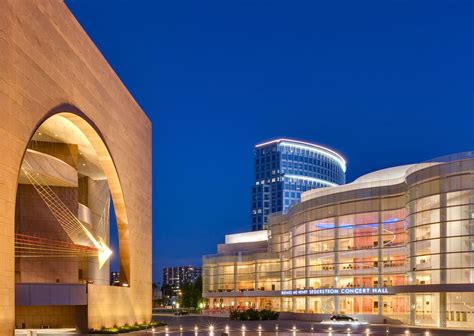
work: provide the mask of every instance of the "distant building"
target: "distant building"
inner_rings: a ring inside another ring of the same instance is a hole
[[[202,273],[202,268],[193,266],[179,266],[175,267],[167,267],[163,269],[163,285],[169,285],[173,290],[175,292],[182,288],[182,284],[189,282],[194,282]]]
[[[120,284],[120,272],[111,272],[110,275],[110,285],[115,286],[119,286]]]
[[[157,282],[159,283],[153,283],[152,288],[152,294],[153,306],[161,300],[163,299],[163,294],[161,290],[161,283]]]
[[[268,215],[278,212],[287,213],[288,209],[300,201],[301,193],[316,188],[337,186],[345,183],[346,162],[342,156],[334,151],[325,147],[311,143],[288,139],[277,139],[256,145],[254,154],[255,160],[255,180],[252,190],[252,230],[261,230],[267,228]]]

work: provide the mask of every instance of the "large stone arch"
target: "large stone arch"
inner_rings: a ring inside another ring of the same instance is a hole
[[[140,322],[151,318],[151,142],[151,123],[63,2],[58,0],[25,1],[7,0],[0,2],[0,118],[0,313],[1,335],[12,335],[15,323],[15,268],[14,255],[15,203],[19,171],[25,150],[35,129],[51,115],[61,112],[73,113],[72,118],[88,132],[97,132],[105,145],[97,151],[109,152],[113,162],[107,170],[111,170],[114,164],[122,188],[123,202],[127,207],[128,237],[121,237],[129,241],[129,288],[89,285],[88,292],[88,318],[90,327]]]
[[[54,116],[58,115],[69,120],[84,133],[94,148],[100,160],[106,176],[114,205],[118,228],[120,252],[120,269],[121,283],[130,284],[130,252],[129,227],[125,200],[119,176],[115,166],[114,160],[103,137],[99,128],[78,108],[68,103],[64,103],[52,108],[37,124],[31,134],[28,143],[29,143],[38,129],[45,121]],[[26,152],[26,147],[23,156],[23,158]]]

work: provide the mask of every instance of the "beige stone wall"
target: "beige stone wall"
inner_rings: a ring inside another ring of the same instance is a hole
[[[16,328],[40,328],[43,326],[48,326],[53,328],[76,327],[76,306],[21,306],[16,308]]]
[[[111,187],[112,194],[117,196],[121,185],[124,200],[116,208],[122,214],[126,208],[126,221],[121,214],[119,221],[119,236],[128,248],[123,257],[129,264],[129,277],[130,288],[91,286],[89,294],[89,325],[94,327],[146,320],[151,317],[151,123],[62,1],[56,0],[2,0],[0,4],[0,136],[0,323],[0,335],[12,335],[15,322],[14,287],[15,282],[14,253],[15,203],[19,169],[24,151],[33,132],[45,118],[54,112],[71,111],[89,119],[100,132],[111,155],[117,171],[117,176]],[[57,108],[63,104],[70,104],[78,110],[67,107]],[[103,170],[110,171],[111,161]]]
[[[37,237],[41,237],[65,242],[72,243],[64,230],[59,224],[36,190],[33,185],[23,184],[18,184],[18,190],[16,208],[16,215],[15,224],[17,233]],[[78,258],[71,257],[67,258],[47,257],[16,257],[15,262],[16,282],[23,283],[78,283]],[[77,188],[56,187],[52,186],[51,188],[67,207],[73,211],[77,212]]]

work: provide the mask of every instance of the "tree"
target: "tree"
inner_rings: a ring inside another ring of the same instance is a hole
[[[173,288],[168,284],[163,284],[161,288],[163,300],[164,305],[168,305],[171,298],[174,294]]]
[[[199,304],[202,299],[202,278],[200,275],[194,282],[190,282],[184,283],[181,289],[182,294],[182,298],[181,305],[187,308],[198,308]]]

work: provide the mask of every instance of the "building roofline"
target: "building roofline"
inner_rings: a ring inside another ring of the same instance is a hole
[[[293,139],[283,138],[280,138],[276,139],[257,144],[256,143],[255,148],[266,146],[271,144],[276,143],[288,142],[300,145],[311,147],[318,150],[321,150],[326,153],[335,157],[336,161],[340,161],[340,162],[344,169],[345,172],[345,170],[347,162],[343,156],[335,151],[327,147],[312,143]]]

